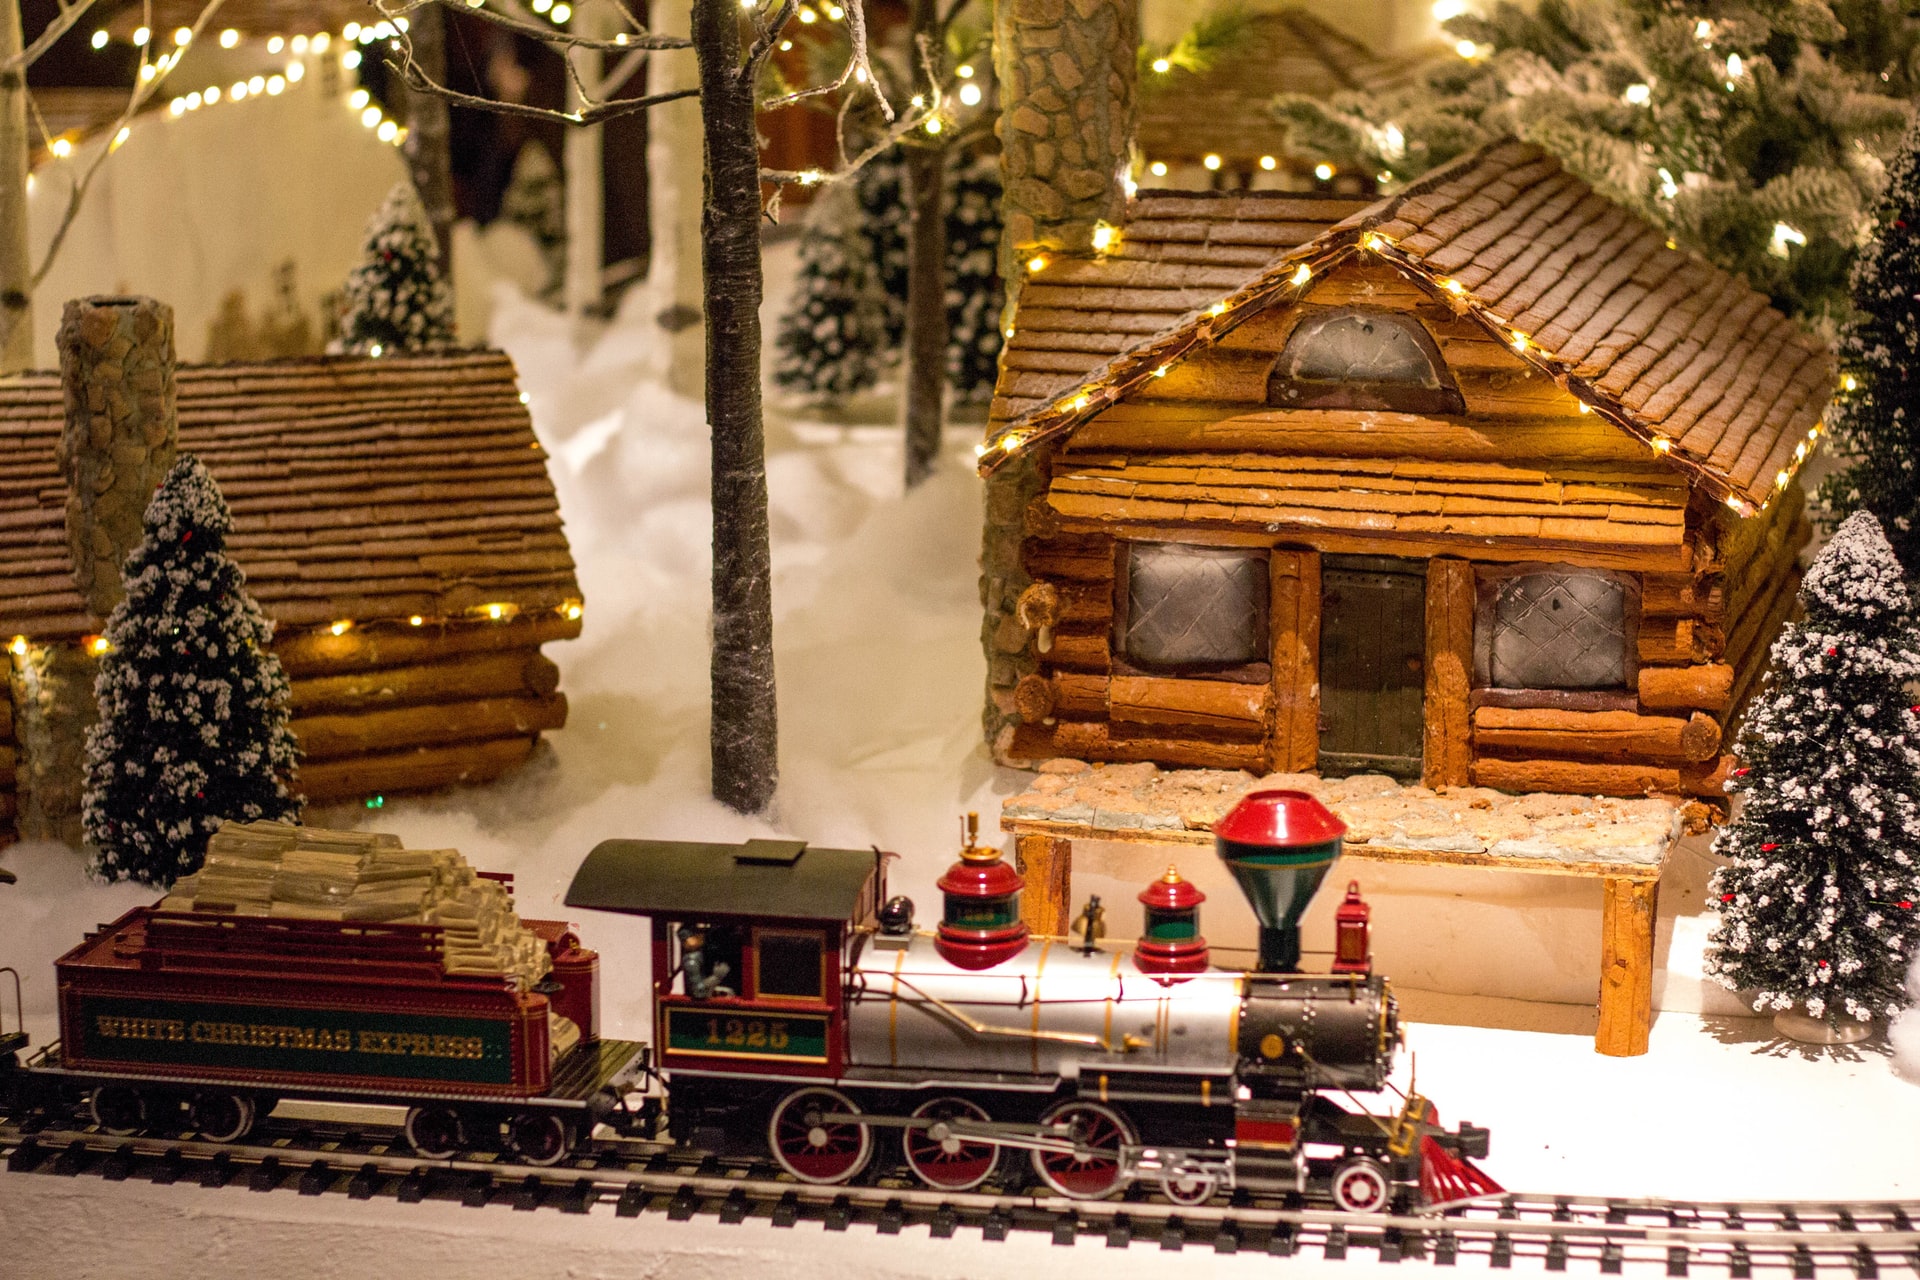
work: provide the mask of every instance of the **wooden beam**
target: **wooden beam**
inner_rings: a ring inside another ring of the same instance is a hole
[[[1305,772],[1316,767],[1319,747],[1319,654],[1321,603],[1321,571],[1318,553],[1278,548],[1270,556],[1270,640],[1272,655],[1272,691],[1273,725],[1268,761],[1273,769],[1284,772]]]
[[[1476,749],[1621,761],[1672,763],[1707,760],[1717,753],[1722,737],[1719,721],[1698,710],[1687,716],[1648,716],[1626,711],[1583,712],[1548,709],[1512,709],[1484,706],[1473,713],[1473,742]]]
[[[289,676],[295,678],[382,667],[408,666],[461,654],[532,648],[549,641],[578,637],[582,628],[580,619],[568,619],[556,612],[546,612],[500,621],[355,628],[337,636],[326,628],[277,637],[272,649]]]
[[[1599,1053],[1611,1056],[1637,1056],[1648,1052],[1652,1015],[1652,992],[1658,881],[1609,878],[1603,882],[1602,951],[1598,1002],[1599,1020],[1595,1046]]]
[[[1684,710],[1699,709],[1721,714],[1727,710],[1733,686],[1734,668],[1724,663],[1675,667],[1641,666],[1638,675],[1638,697],[1643,708],[1651,710]]]
[[[1642,796],[1650,794],[1716,796],[1723,794],[1720,784],[1724,781],[1726,756],[1682,764],[1619,763],[1557,759],[1512,759],[1481,754],[1476,756],[1471,770],[1475,784],[1513,793],[1546,792],[1579,795]]]
[[[1111,718],[1118,722],[1193,728],[1265,732],[1271,707],[1271,691],[1268,685],[1215,680],[1113,675],[1108,683],[1108,707]]]
[[[1469,700],[1473,665],[1473,631],[1476,599],[1474,572],[1468,561],[1450,558],[1435,558],[1429,561],[1426,596],[1426,663],[1425,668],[1423,781],[1428,787],[1461,786],[1469,784],[1472,750]]]
[[[491,781],[527,759],[538,738],[517,736],[488,741],[357,756],[302,765],[297,789],[312,803],[358,801],[368,796],[400,794]]]
[[[295,714],[348,713],[470,698],[525,695],[546,696],[556,692],[559,676],[558,667],[534,648],[456,656],[420,665],[377,669],[292,681],[292,707]]]
[[[1149,733],[1128,731],[1100,720],[1062,720],[1049,724],[1021,724],[1016,727],[1008,754],[1013,759],[1042,760],[1058,757],[1104,762],[1154,762],[1160,765],[1228,769],[1245,769],[1258,773],[1267,769],[1268,744],[1260,737],[1237,740],[1184,733],[1168,728]]]
[[[309,761],[336,760],[408,747],[500,738],[557,729],[566,723],[567,704],[564,694],[545,697],[489,698],[371,711],[355,715],[323,715],[294,719],[290,725]]]
[[[1021,834],[1016,837],[1016,868],[1025,880],[1021,902],[1021,917],[1033,934],[1051,937],[1064,937],[1068,931],[1071,885],[1071,841],[1042,834]]]

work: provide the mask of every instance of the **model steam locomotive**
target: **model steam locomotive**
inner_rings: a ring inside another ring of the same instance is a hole
[[[559,926],[539,926],[556,952],[542,985],[510,994],[510,1024],[489,1029],[486,1002],[474,993],[421,1002],[420,975],[344,994],[330,986],[342,972],[302,958],[292,979],[219,969],[223,1017],[178,1006],[215,995],[176,972],[174,986],[105,981],[78,962],[106,947],[139,967],[151,930],[195,925],[160,914],[111,926],[62,959],[62,1043],[12,1070],[14,1091],[35,1106],[79,1105],[115,1132],[181,1121],[233,1141],[280,1096],[354,1097],[408,1105],[407,1139],[430,1157],[498,1144],[535,1163],[557,1162],[598,1123],[712,1152],[770,1158],[793,1179],[831,1186],[901,1162],[927,1187],[959,1193],[1027,1166],[1040,1185],[1064,1197],[1102,1198],[1143,1183],[1184,1204],[1236,1189],[1304,1197],[1358,1212],[1416,1208],[1498,1189],[1472,1162],[1487,1153],[1486,1129],[1441,1127],[1432,1104],[1414,1094],[1389,1116],[1347,1107],[1339,1099],[1385,1089],[1400,1035],[1394,999],[1359,947],[1332,976],[1299,973],[1298,920],[1338,852],[1344,827],[1304,792],[1255,792],[1215,826],[1218,849],[1261,921],[1258,972],[1213,969],[1197,922],[1202,893],[1172,870],[1140,894],[1147,925],[1137,945],[1031,937],[1019,916],[1020,875],[972,837],[938,884],[944,908],[935,929],[915,929],[911,902],[885,894],[887,855],[765,839],[739,845],[610,839],[593,849],[570,886],[567,905],[640,914],[651,919],[654,1029],[651,1049],[596,1037],[591,957]],[[404,1049],[411,1075],[340,1077],[290,1069],[311,1021],[365,1062]],[[543,999],[567,1006],[583,1038],[549,1069],[535,1048]],[[161,1048],[120,1068],[84,1057],[101,1039],[102,1016]],[[265,1020],[269,1032],[222,1031],[237,1047],[195,1042],[194,1026],[250,1027]],[[269,1020],[261,1002],[271,996],[291,1012]],[[338,958],[308,929],[306,951]]]

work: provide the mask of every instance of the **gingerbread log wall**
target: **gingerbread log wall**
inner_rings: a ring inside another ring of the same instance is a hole
[[[1766,647],[1796,596],[1795,557],[1809,539],[1801,491],[1793,485],[1758,516],[1742,520],[1690,490],[1685,478],[1396,272],[1377,264],[1348,264],[1312,288],[1307,302],[1410,311],[1433,337],[1466,409],[1464,414],[1385,413],[1357,408],[1267,408],[1267,379],[1299,309],[1277,307],[1137,389],[1037,462],[1043,483],[1018,517],[1020,580],[1045,595],[1045,633],[1010,619],[1000,646],[1025,664],[1005,708],[1016,722],[999,744],[1002,758],[1028,761],[1052,756],[1260,770],[1313,769],[1316,756],[1321,555],[1375,555],[1426,563],[1424,778],[1430,785],[1479,784],[1512,791],[1719,796],[1729,767],[1727,719],[1766,663]],[[1270,548],[1268,678],[1189,678],[1135,671],[1113,653],[1128,540]],[[1630,584],[1628,687],[1599,693],[1475,689],[1476,582],[1528,562],[1605,571]],[[1002,394],[1038,395],[1037,373],[1010,364]]]

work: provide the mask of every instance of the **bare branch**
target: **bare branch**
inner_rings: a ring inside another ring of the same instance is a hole
[[[652,35],[639,22],[633,22],[636,31],[623,33],[609,39],[589,39],[547,24],[536,24],[496,10],[491,6],[472,7],[454,0],[408,0],[404,4],[392,5],[386,0],[374,0],[375,6],[389,21],[430,5],[438,5],[464,15],[483,19],[547,44],[610,52],[634,50],[666,50],[691,48],[691,42],[684,38]]]
[[[771,55],[782,32],[797,12],[798,0],[780,0],[779,6],[767,20],[762,20],[758,6],[753,10],[755,25],[758,31],[757,38],[745,57],[741,74],[744,83],[750,86],[756,83],[766,61]]]
[[[863,6],[860,0],[848,0],[844,6],[847,17],[850,50],[848,62],[835,79],[824,84],[771,99],[761,104],[761,110],[777,110],[812,98],[833,94],[853,80],[870,88],[885,120],[892,122],[895,114],[882,89],[869,59]],[[843,119],[848,103],[843,101],[841,114]],[[846,158],[843,145],[841,155]]]
[[[403,78],[410,90],[438,96],[454,104],[496,113],[576,125],[589,125],[642,111],[667,102],[698,96],[698,88],[686,88],[648,96],[586,104],[574,112],[501,101],[454,90],[426,76],[412,59],[410,46],[401,41],[403,61],[385,60],[385,64]]]
[[[0,74],[22,73],[30,67],[87,13],[95,0],[76,0],[71,5],[62,5],[58,14],[32,43],[19,53],[0,63]]]
[[[32,277],[32,286],[37,288],[47,275],[75,219],[85,196],[104,161],[119,147],[122,130],[128,129],[135,115],[159,90],[179,61],[180,48],[149,65],[142,56],[142,70],[151,64],[155,69],[151,78],[136,80],[126,106],[110,127],[106,142],[97,150],[78,180],[73,183],[67,204],[42,261]],[[189,43],[198,38],[223,4],[225,0],[208,0],[190,28]],[[149,0],[143,8],[147,24],[151,26],[151,4]]]

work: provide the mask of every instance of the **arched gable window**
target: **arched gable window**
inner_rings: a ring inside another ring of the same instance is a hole
[[[1311,310],[1298,321],[1268,379],[1267,404],[1276,408],[1372,409],[1427,414],[1463,414],[1465,405],[1447,373],[1434,341],[1417,319],[1400,313],[1360,308]]]

